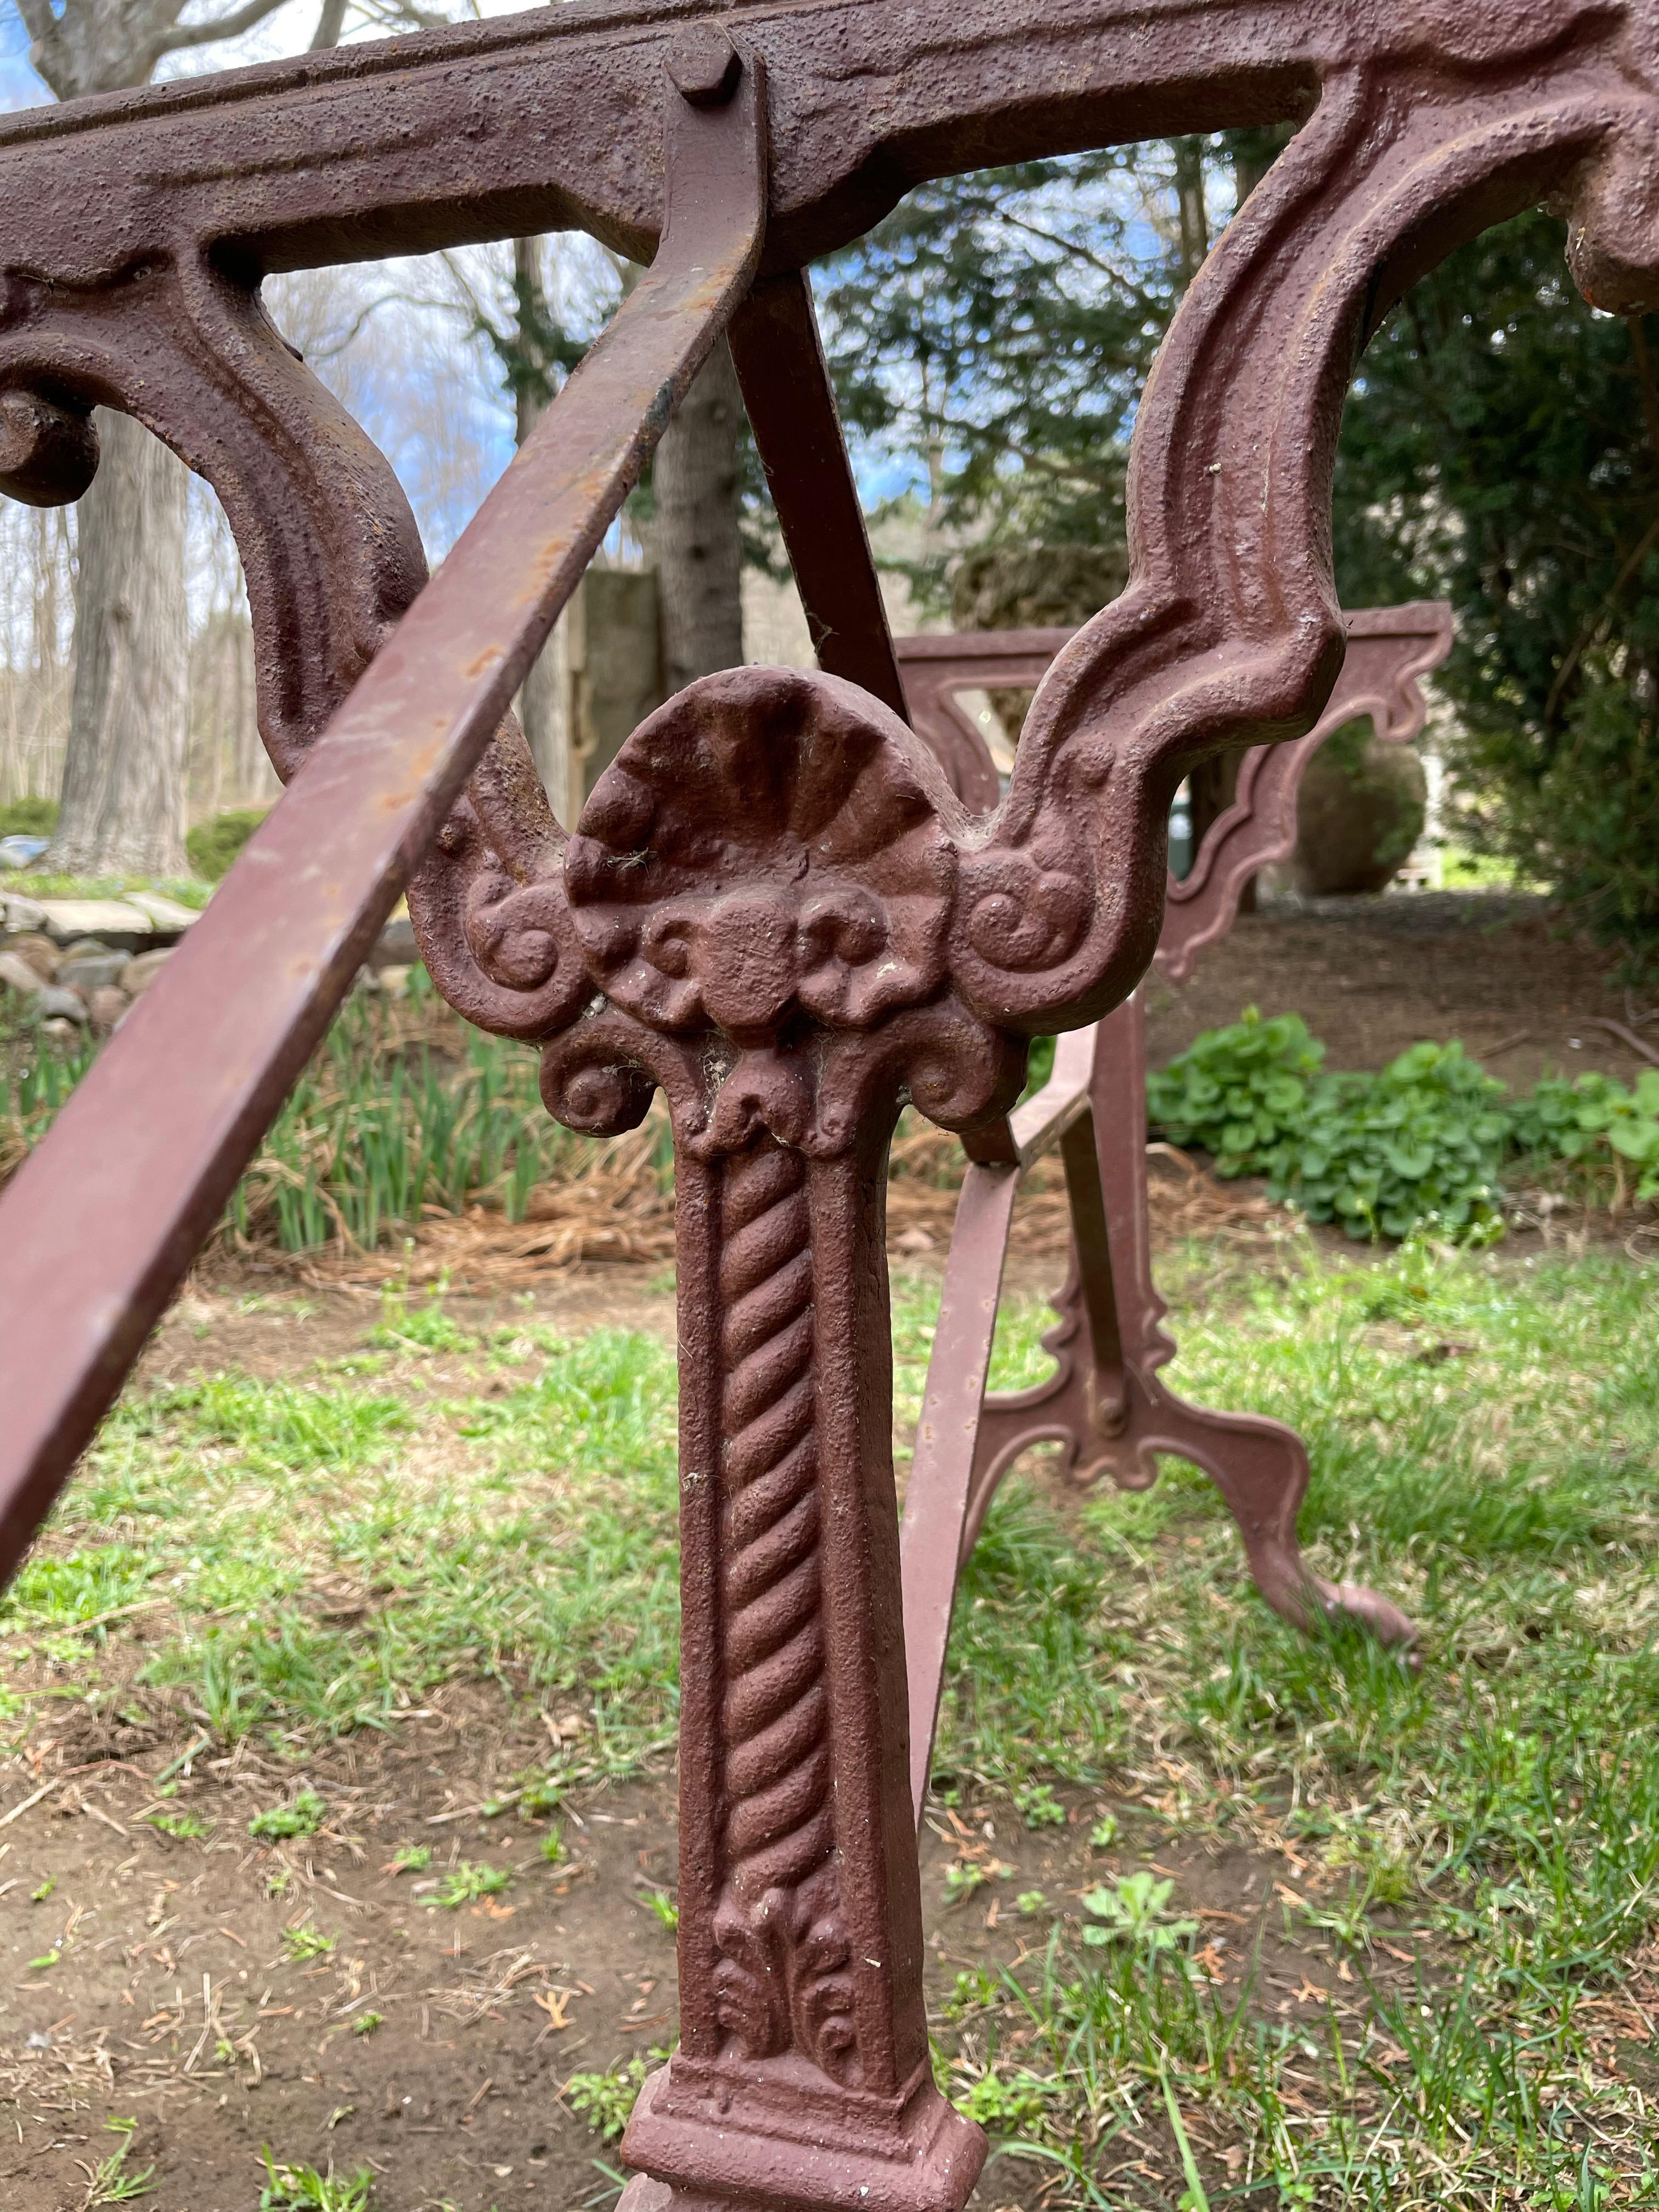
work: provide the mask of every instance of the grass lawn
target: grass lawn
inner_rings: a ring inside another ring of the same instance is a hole
[[[1316,1468],[1301,1529],[1315,1565],[1382,1589],[1425,1625],[1416,1668],[1351,1634],[1300,1638],[1254,1596],[1231,1522],[1200,1477],[1176,1465],[1146,1495],[1059,1493],[1036,1460],[1006,1487],[965,1581],[957,1611],[926,1866],[941,2075],[1003,2145],[975,2200],[985,2207],[1450,2206],[1565,2212],[1659,2202],[1659,2064],[1650,2045],[1659,1996],[1659,1370],[1648,1273],[1619,1255],[1451,1255],[1424,1246],[1357,1262],[1294,1242],[1259,1266],[1191,1249],[1164,1261],[1185,1395],[1293,1420]],[[150,1782],[190,1742],[308,1782],[363,1745],[399,1744],[447,1701],[518,1735],[508,1803],[543,1816],[665,1770],[676,1717],[674,1382],[666,1328],[556,1327],[535,1309],[392,1297],[324,1343],[289,1293],[264,1301],[271,1349],[227,1364],[216,1328],[129,1392],[0,1614],[0,1721],[19,1762],[58,1739],[85,1761],[130,1743]],[[914,1274],[894,1290],[901,1440],[918,1409],[938,1283]],[[600,2051],[555,2076],[604,2135],[638,2073]],[[998,1379],[1036,1380],[1047,1309],[1025,1299],[1006,1319]],[[167,1849],[204,1853],[212,1805],[185,1788]],[[449,1881],[485,1912],[484,1874],[464,1859]],[[375,2212],[416,2203],[368,2182]],[[163,2124],[156,2212],[171,2212]]]

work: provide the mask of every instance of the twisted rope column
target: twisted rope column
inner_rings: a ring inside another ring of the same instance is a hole
[[[714,1917],[720,2023],[751,2058],[799,2047],[837,2079],[854,2071],[851,1989],[839,1978],[848,1954],[830,1861],[834,1846],[821,1565],[813,1273],[805,1163],[801,1154],[767,1139],[727,1161],[721,1178],[718,1268],[721,1420],[720,1593],[723,1628],[725,1787],[724,1885]]]

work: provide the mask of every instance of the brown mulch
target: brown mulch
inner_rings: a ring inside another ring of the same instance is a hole
[[[259,1267],[315,1288],[449,1285],[482,1293],[532,1290],[550,1274],[598,1262],[667,1263],[674,1256],[674,1200],[647,1154],[629,1161],[612,1148],[584,1173],[540,1185],[531,1194],[524,1220],[510,1221],[501,1210],[476,1206],[459,1216],[432,1211],[412,1237],[369,1251],[344,1239],[321,1249],[288,1255],[267,1245],[256,1248]],[[1148,1147],[1149,1193],[1154,1241],[1163,1245],[1194,1238],[1268,1239],[1289,1227],[1291,1217],[1253,1188],[1224,1183],[1171,1145]],[[963,1162],[954,1139],[922,1127],[897,1142],[887,1199],[889,1249],[897,1257],[944,1256],[950,1245]],[[1043,1162],[1029,1176],[1016,1216],[1014,1241],[1020,1252],[1035,1259],[1065,1254],[1068,1243],[1067,1201],[1057,1163]]]

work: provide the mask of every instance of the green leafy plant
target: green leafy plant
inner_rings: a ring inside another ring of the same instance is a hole
[[[1499,1226],[1500,1180],[1513,1122],[1504,1089],[1456,1043],[1416,1043],[1379,1073],[1322,1073],[1322,1048],[1294,1014],[1264,1021],[1252,1006],[1233,1025],[1206,1033],[1147,1083],[1149,1116],[1173,1142],[1207,1148],[1221,1176],[1265,1174],[1273,1197],[1296,1204],[1315,1222],[1337,1222],[1354,1238],[1404,1237],[1423,1222],[1456,1239],[1493,1233]]]
[[[1356,1238],[1404,1237],[1425,1219],[1455,1237],[1498,1224],[1498,1183],[1511,1122],[1498,1103],[1504,1089],[1453,1043],[1413,1045],[1379,1074],[1330,1077],[1311,1088],[1297,1122],[1265,1154],[1272,1195],[1297,1203],[1315,1222],[1335,1221]]]
[[[964,1903],[983,1886],[988,1878],[985,1869],[975,1863],[952,1862],[945,1869],[944,1882],[944,1902],[947,1908]]]
[[[1198,1931],[1196,1921],[1169,1917],[1167,1908],[1174,1883],[1142,1869],[1085,1893],[1081,1901],[1092,1919],[1082,1929],[1085,1944],[1101,1947],[1121,1942],[1151,1955],[1174,1948]]]
[[[444,1874],[434,1893],[427,1901],[429,1905],[453,1911],[505,1890],[513,1879],[513,1871],[464,1860]]]
[[[313,1834],[320,1828],[327,1814],[325,1802],[318,1792],[308,1787],[301,1790],[287,1805],[271,1808],[251,1819],[247,1826],[250,1837],[258,1840],[285,1840]]]
[[[1097,1820],[1091,1827],[1089,1839],[1091,1849],[1100,1850],[1109,1850],[1117,1842],[1120,1832],[1120,1825],[1115,1815],[1107,1814]]]
[[[283,1929],[283,1942],[291,1958],[297,1962],[307,1962],[331,1955],[337,1948],[337,1937],[325,1933],[307,1923]]]
[[[43,797],[27,796],[0,804],[0,838],[18,836],[50,837],[56,830],[59,811],[58,802]]]
[[[369,1343],[382,1349],[449,1352],[465,1350],[475,1341],[471,1334],[451,1319],[445,1310],[443,1288],[439,1287],[420,1303],[411,1304],[404,1291],[392,1286],[382,1292],[380,1323],[369,1334]]]
[[[1259,1171],[1263,1158],[1276,1146],[1304,1127],[1310,1092],[1323,1059],[1325,1048],[1312,1038],[1299,1015],[1285,1014],[1266,1020],[1250,1006],[1234,1025],[1202,1034],[1187,1051],[1147,1079],[1148,1117],[1176,1146],[1197,1146],[1212,1154],[1218,1175],[1233,1176]]]
[[[943,2008],[945,2018],[955,2021],[997,2003],[1006,1993],[1000,1976],[989,1968],[979,1967],[957,1972],[951,1991]]]
[[[392,1871],[398,1874],[424,1871],[430,1864],[433,1854],[429,1845],[404,1844],[398,1848],[391,1863]]]
[[[678,1929],[679,1923],[679,1910],[677,1901],[665,1890],[653,1887],[643,1892],[642,1900],[664,1927],[672,1931]]]
[[[548,1863],[556,1866],[565,1863],[568,1856],[568,1850],[561,1827],[556,1824],[542,1838],[539,1846],[541,1856]]]
[[[584,1141],[558,1129],[540,1105],[536,1056],[519,1044],[465,1030],[435,1005],[432,987],[417,967],[401,1000],[356,994],[347,1001],[289,1097],[228,1206],[219,1232],[228,1243],[301,1251],[344,1240],[369,1249],[400,1237],[433,1212],[459,1213],[479,1202],[499,1206],[511,1220],[523,1219],[532,1191],[568,1166],[578,1171],[591,1161]],[[73,1042],[0,1058],[0,1182],[28,1156],[96,1055],[94,1041],[79,1033]],[[380,1341],[386,1348],[458,1349],[470,1341],[433,1300],[412,1305],[393,1295]],[[645,1195],[665,1187],[672,1170],[665,1125],[653,1124],[629,1152]]]
[[[1048,1784],[1036,1783],[1016,1789],[1013,1793],[1014,1804],[1028,1828],[1033,1830],[1064,1826],[1066,1816],[1065,1808]]]
[[[1024,2133],[1041,2126],[1052,2091],[1049,2086],[1026,2072],[1018,2070],[1006,2079],[989,2070],[959,2094],[957,2102],[968,2117],[993,2131],[1003,2134]]]
[[[573,2112],[586,2119],[606,2143],[621,2139],[647,2072],[646,2060],[637,2057],[608,2073],[590,2072],[573,2074],[566,2081],[562,2094]]]
[[[1612,1180],[1613,1205],[1630,1196],[1643,1203],[1659,1196],[1659,1069],[1644,1071],[1632,1090],[1604,1075],[1591,1073],[1572,1079],[1546,1076],[1512,1110],[1512,1132],[1515,1148],[1541,1170],[1555,1160],[1577,1169],[1589,1184]]]
[[[178,1813],[159,1810],[146,1814],[148,1823],[160,1832],[180,1840],[205,1839],[213,1834],[213,1826],[186,1812]]]
[[[126,2163],[131,2147],[130,2139],[138,2124],[136,2118],[112,2115],[105,2121],[105,2130],[125,2137],[111,2154],[89,2171],[88,2187],[82,2203],[82,2212],[94,2212],[94,2208],[130,2202],[154,2193],[156,2168],[153,2165],[138,2172],[127,2172]]]
[[[251,836],[264,818],[265,808],[222,811],[193,826],[185,836],[186,857],[194,873],[205,881],[216,884],[226,875]]]
[[[307,2165],[274,2161],[267,2147],[262,2153],[267,2177],[259,2201],[259,2212],[368,2212],[373,2200],[373,2173],[366,2167],[349,2176],[337,2176],[331,2163],[325,2174]]]
[[[354,2036],[362,2039],[366,2039],[373,2035],[384,2023],[384,2014],[376,2011],[369,2010],[361,2014],[354,2023],[351,2031]]]

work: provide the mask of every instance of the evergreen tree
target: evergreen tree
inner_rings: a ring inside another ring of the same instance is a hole
[[[1484,843],[1521,861],[1601,934],[1622,939],[1643,965],[1659,956],[1659,319],[1623,320],[1589,308],[1565,270],[1562,222],[1534,210],[1470,244],[1418,285],[1369,348],[1351,398],[1339,456],[1336,539],[1339,580],[1352,604],[1431,592],[1451,599],[1458,617],[1457,648],[1437,682],[1458,709],[1452,760]]]
[[[1591,311],[1570,282],[1559,220],[1535,210],[1466,246],[1417,286],[1370,347],[1352,393],[1337,464],[1338,585],[1351,605],[1433,594],[1454,602],[1460,641],[1438,683],[1458,712],[1450,754],[1478,837],[1553,887],[1581,920],[1659,966],[1659,318],[1626,322]],[[929,524],[913,574],[942,607],[948,566],[971,587],[958,617],[982,621],[988,547],[1086,546],[1108,557],[1122,545],[1124,462],[1139,396],[1163,333],[1216,228],[1263,175],[1286,134],[1243,131],[1036,162],[925,185],[823,272],[817,292],[840,401],[865,474],[892,502],[912,499]]]
[[[971,538],[1121,548],[1124,536],[1124,464],[1129,430],[1146,375],[1182,289],[1207,247],[1216,171],[1212,142],[1186,141],[1036,161],[923,185],[823,272],[816,291],[840,404],[866,475],[923,506],[934,544],[917,565],[920,580],[939,588],[948,553]]]

